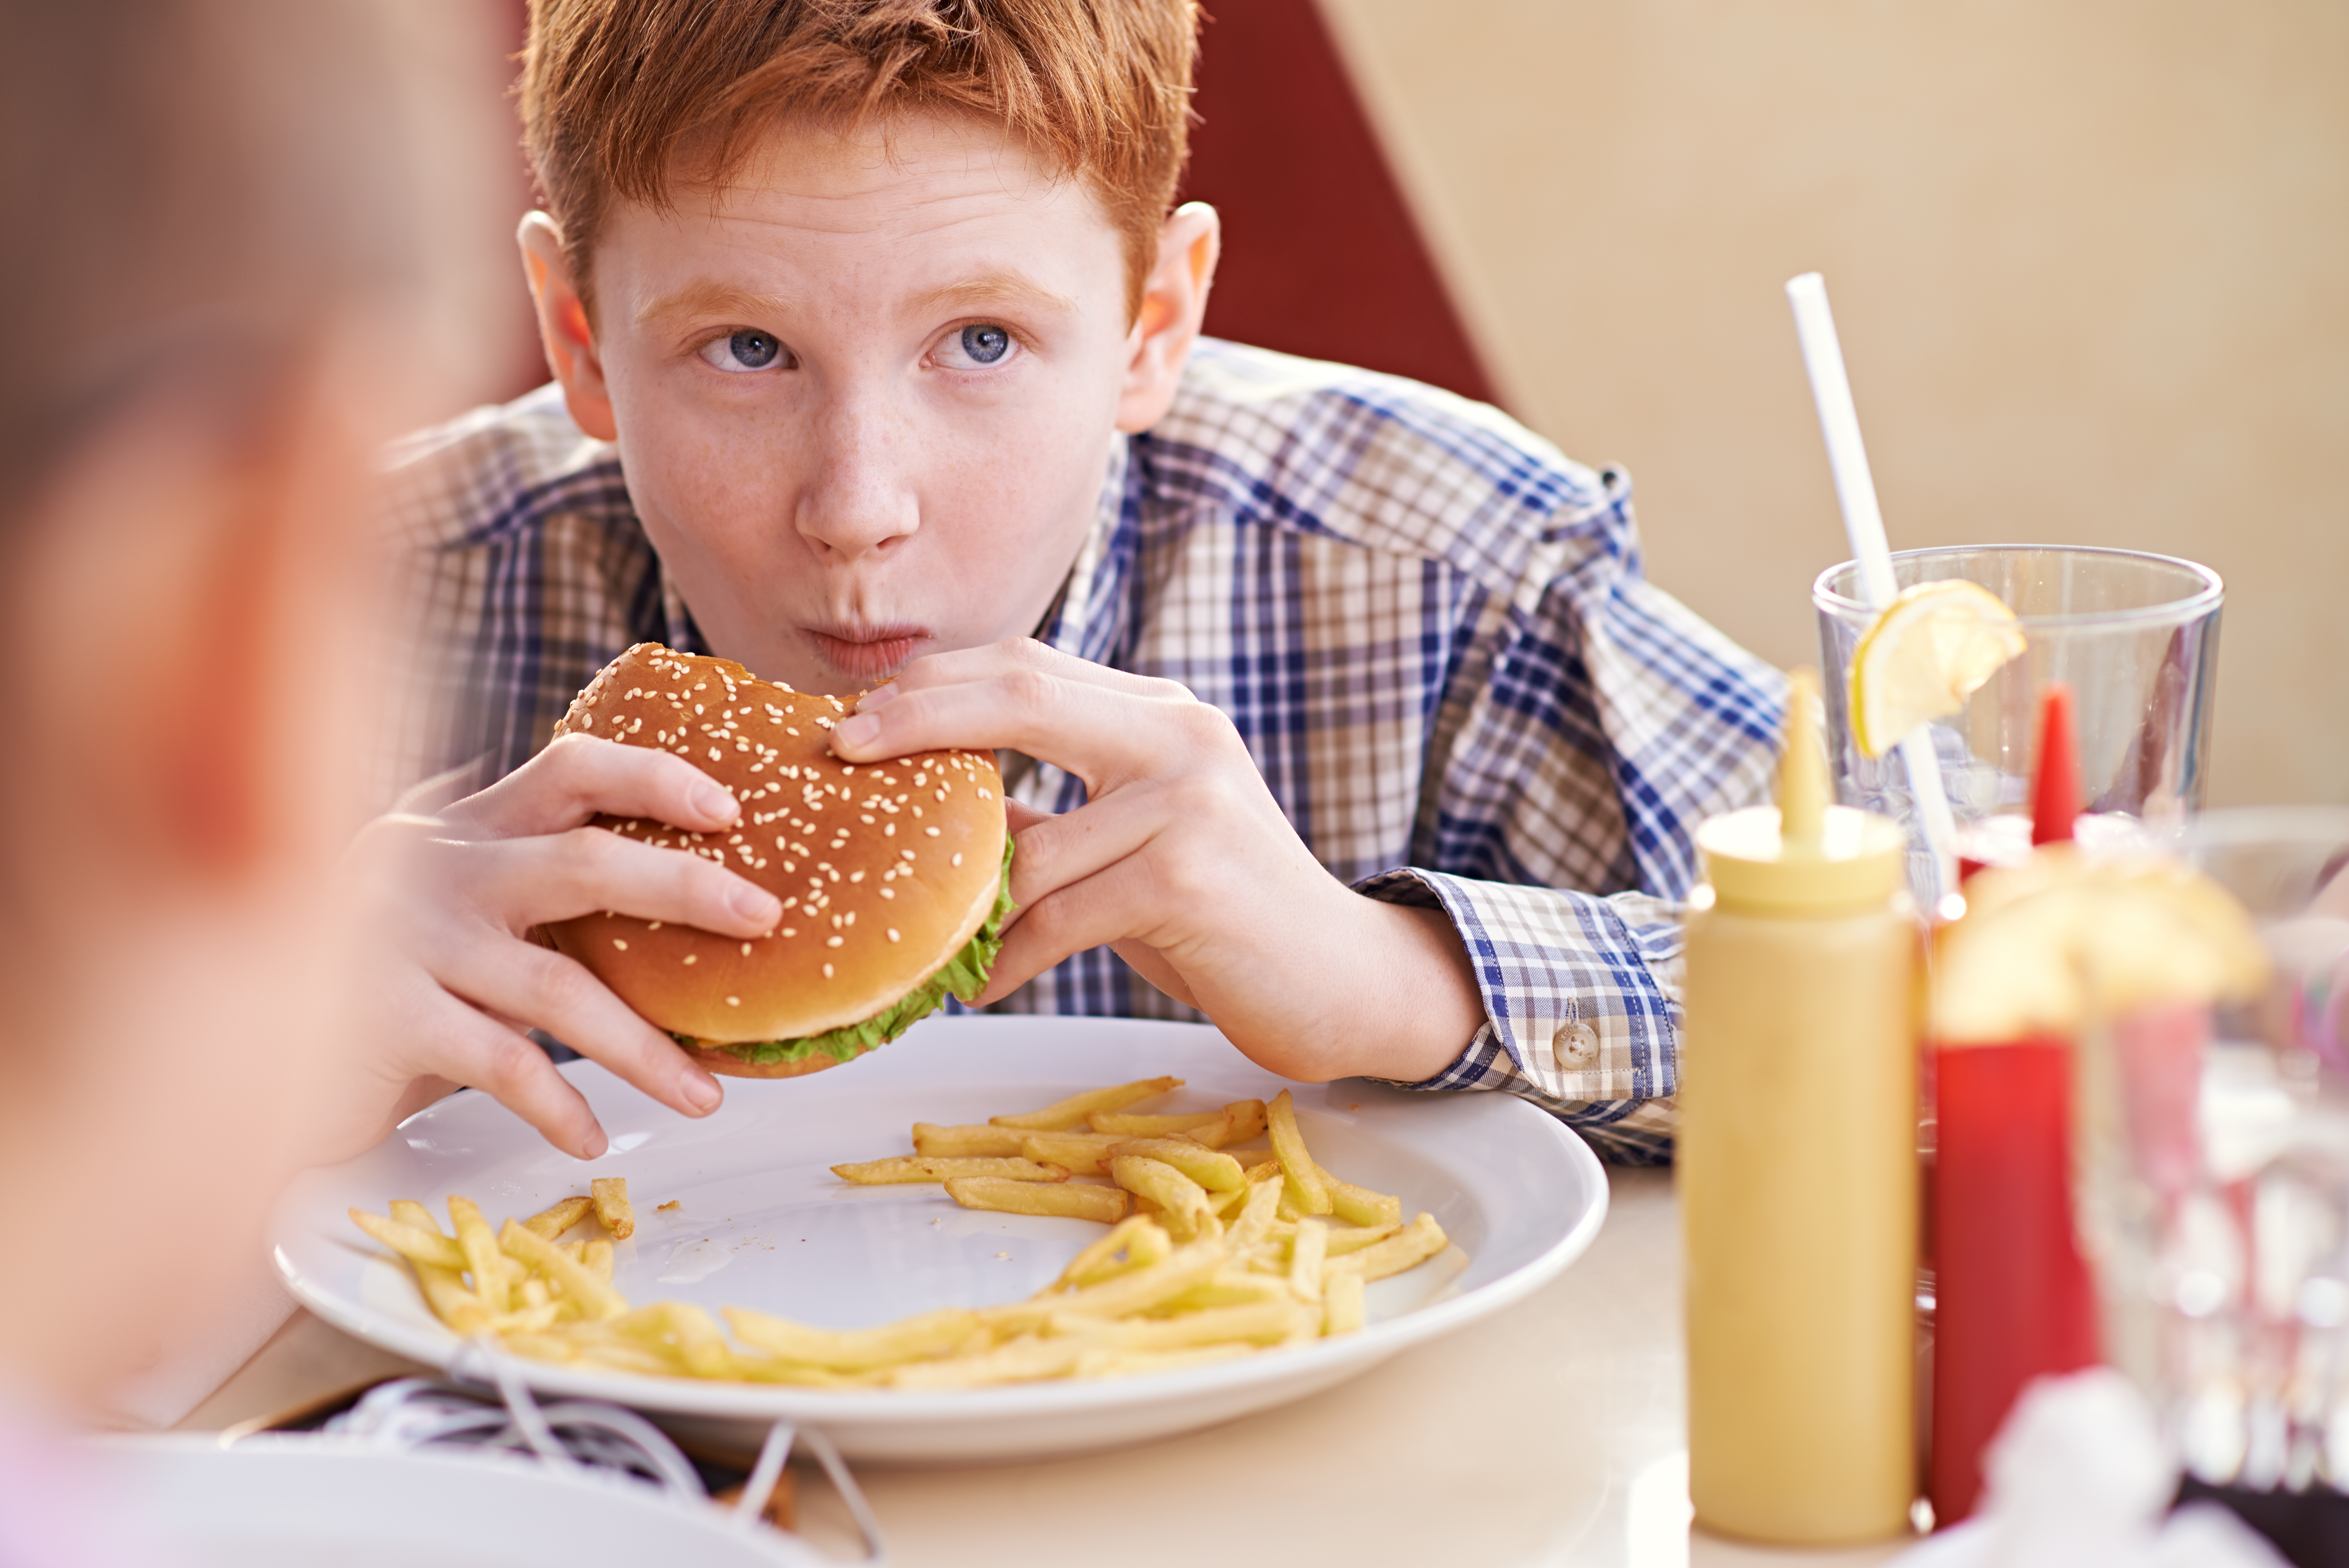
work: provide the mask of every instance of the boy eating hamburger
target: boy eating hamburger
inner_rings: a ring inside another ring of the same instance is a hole
[[[553,734],[577,693],[634,644],[719,656],[798,691],[842,697],[831,753],[854,767],[939,748],[1005,754],[1014,915],[979,1006],[1209,1018],[1260,1065],[1305,1080],[1361,1073],[1425,1088],[1498,1088],[1527,1095],[1631,1158],[1668,1149],[1678,927],[1698,820],[1762,797],[1783,698],[1779,678],[1642,579],[1626,479],[1580,467],[1496,411],[1404,381],[1200,338],[1220,237],[1212,210],[1170,204],[1182,167],[1196,14],[1184,0],[736,0],[691,10],[634,0],[537,0],[522,88],[527,140],[548,202],[520,235],[555,386],[410,439],[393,466],[411,611],[404,660],[419,685],[396,734],[402,783],[460,767],[486,789],[378,823],[367,837],[400,937],[385,1025],[436,1043],[447,1078],[490,1087],[566,1149],[601,1150],[593,1119],[518,1031],[540,1026],[685,1111],[714,1109],[718,1084],[574,959],[530,943],[528,932],[610,911],[755,944],[787,923],[781,898],[713,861],[585,826],[639,820],[725,839],[751,808],[672,751]]]

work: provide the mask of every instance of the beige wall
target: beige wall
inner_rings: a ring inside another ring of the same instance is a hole
[[[1654,578],[1757,651],[1783,664],[1816,657],[1806,586],[1846,551],[1781,288],[1787,275],[1817,267],[1829,281],[1894,546],[2024,539],[2140,546],[2209,562],[2228,579],[2212,801],[2349,800],[2349,6],[2328,0],[1321,0],[1506,401],[1576,456],[1632,469]]]

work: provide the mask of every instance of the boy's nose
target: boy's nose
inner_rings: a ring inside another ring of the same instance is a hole
[[[885,551],[918,530],[920,511],[906,463],[912,443],[902,421],[885,410],[866,405],[833,408],[816,423],[817,459],[809,481],[801,492],[796,526],[825,555],[844,562]]]

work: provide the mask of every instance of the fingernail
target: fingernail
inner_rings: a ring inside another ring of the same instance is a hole
[[[730,892],[730,904],[734,913],[747,920],[755,921],[770,928],[780,919],[781,913],[780,902],[774,895],[751,883],[739,881]]]
[[[838,723],[833,731],[835,744],[854,747],[865,745],[877,738],[880,728],[879,719],[867,714],[860,713]]]
[[[722,1102],[723,1091],[713,1077],[698,1072],[687,1075],[682,1080],[681,1090],[683,1097],[698,1114],[706,1115],[715,1110]]]
[[[705,816],[724,821],[732,820],[739,815],[740,803],[730,790],[712,780],[696,785],[688,800],[695,810]]]
[[[583,1140],[579,1150],[580,1159],[591,1161],[600,1158],[608,1150],[608,1140],[601,1129],[597,1128],[592,1130]]]
[[[898,690],[892,682],[877,687],[863,695],[857,705],[859,713],[874,711],[895,698]]]

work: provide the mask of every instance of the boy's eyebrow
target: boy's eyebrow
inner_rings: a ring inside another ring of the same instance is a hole
[[[1025,306],[1065,313],[1077,311],[1077,303],[1015,272],[997,270],[926,293],[912,302],[915,312],[925,315],[982,309],[994,306]]]
[[[769,319],[788,310],[787,303],[777,297],[706,278],[697,279],[675,292],[639,307],[635,314],[635,324],[642,327],[669,317],[720,316],[740,320]]]

